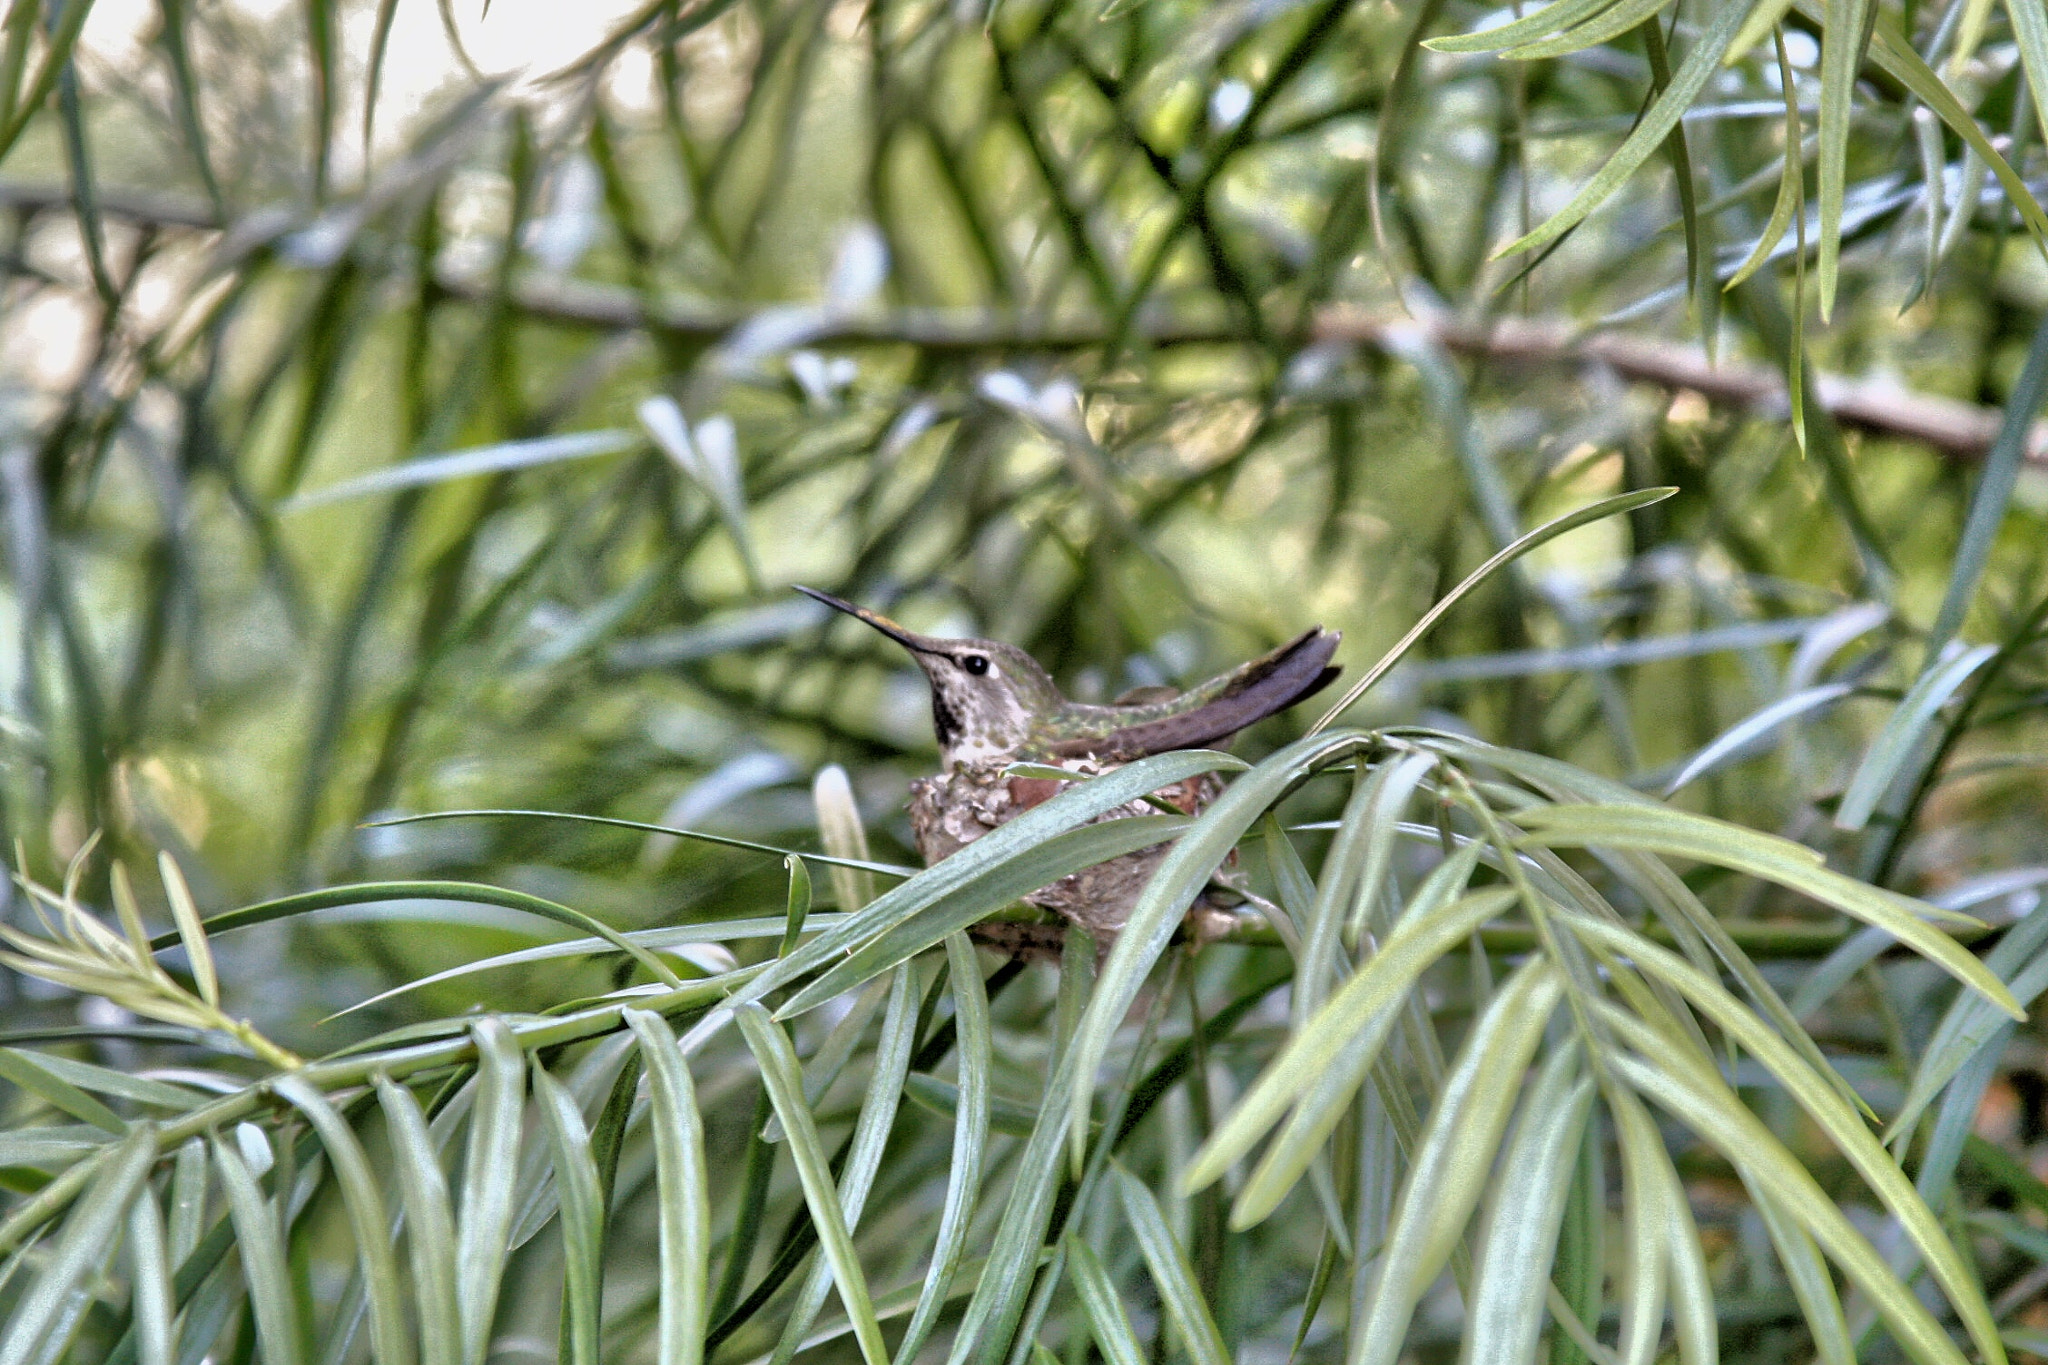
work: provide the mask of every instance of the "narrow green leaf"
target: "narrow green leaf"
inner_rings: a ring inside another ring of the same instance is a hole
[[[783,1127],[822,1248],[867,1365],[888,1365],[889,1355],[874,1315],[865,1280],[844,1219],[839,1198],[809,1110],[803,1099],[801,1073],[787,1036],[760,1005],[748,1001],[735,1009],[736,1019],[756,1059]]]
[[[1061,1045],[1052,1054],[1059,1059],[1047,1083],[1037,1123],[1016,1161],[1009,1196],[974,1292],[956,1330],[946,1365],[962,1365],[975,1355],[992,1327],[1006,1332],[1014,1322],[1040,1256],[1060,1179],[1060,1159],[1073,1109],[1059,1099],[1076,1085],[1077,1061],[1072,1045]],[[1068,944],[1071,953],[1077,936],[1069,935]]]
[[[1862,829],[1924,738],[1937,713],[1967,680],[1998,653],[1997,646],[1983,645],[1960,652],[1956,656],[1923,672],[1871,743],[1841,799],[1833,821],[1838,828],[1849,830]]]
[[[2032,96],[2034,111],[2043,131],[2044,138],[2048,138],[2048,14],[2040,5],[2024,0],[2006,0],[2004,4]]]
[[[993,1050],[987,997],[976,952],[966,935],[957,933],[946,938],[950,986],[956,1003],[959,1079],[951,1159],[948,1164],[947,1190],[928,1270],[914,1313],[897,1348],[895,1360],[912,1365],[936,1324],[959,1271],[977,1201],[990,1130],[990,1074]]]
[[[5,41],[0,43],[0,127],[9,127],[25,93],[22,84],[41,6],[16,4],[10,8],[0,29]]]
[[[1478,1257],[1459,1358],[1470,1365],[1496,1361],[1533,1359],[1546,1315],[1546,1294],[1576,1160],[1594,1090],[1593,1078],[1585,1074],[1579,1048],[1574,1044],[1554,1051],[1527,1094],[1513,1138],[1506,1149]]]
[[[890,980],[888,1005],[873,1058],[867,1088],[838,1185],[838,1201],[849,1235],[861,1218],[899,1108],[915,1040],[918,996],[913,965],[897,966]],[[832,1266],[822,1262],[816,1265],[785,1320],[784,1332],[771,1365],[787,1365],[808,1334],[830,1288]]]
[[[785,857],[785,865],[789,874],[786,916],[786,925],[777,956],[786,957],[794,950],[800,941],[812,905],[812,880],[806,863],[800,856],[792,854]]]
[[[138,1123],[116,1146],[73,1207],[33,1286],[21,1297],[0,1336],[0,1365],[27,1365],[41,1356],[46,1343],[67,1321],[75,1322],[77,1313],[92,1292],[91,1280],[109,1260],[127,1218],[130,1204],[139,1197],[150,1198],[145,1185],[156,1154],[156,1130],[149,1123]]]
[[[373,134],[378,100],[390,35],[398,6],[398,0],[378,0],[370,47],[365,66],[365,86],[362,136],[366,163],[373,145]]]
[[[9,1047],[0,1049],[0,1077],[61,1111],[118,1137],[128,1134],[129,1125],[110,1109],[49,1066],[46,1058],[35,1052]]]
[[[206,1004],[218,1009],[220,1004],[217,973],[205,930],[188,886],[177,863],[168,852],[159,851],[158,858],[160,875],[173,916],[178,940],[185,949],[199,994]]]
[[[1778,1254],[1780,1264],[1804,1314],[1820,1365],[1856,1365],[1857,1355],[1831,1275],[1812,1238],[1771,1195],[1752,1187],[1753,1201]]]
[[[528,469],[618,453],[641,444],[633,433],[619,430],[597,430],[502,442],[487,446],[421,457],[294,496],[280,504],[277,511],[286,514],[346,500],[444,484],[459,479]]]
[[[552,1174],[558,1197],[564,1267],[562,1299],[562,1359],[569,1365],[595,1365],[599,1358],[601,1261],[603,1253],[605,1212],[600,1192],[600,1177],[593,1157],[589,1131],[577,1100],[536,1061],[531,1070],[534,1097],[543,1116],[553,1158]]]
[[[146,962],[153,956],[150,946],[150,938],[142,921],[139,907],[124,863],[116,858],[109,869],[110,890],[124,935],[137,962]]]
[[[72,207],[89,273],[102,305],[115,310],[121,305],[121,294],[108,269],[105,250],[106,239],[97,193],[99,176],[94,166],[75,66],[60,72],[56,86],[58,118],[72,190]]]
[[[1296,936],[1306,940],[1290,945],[1296,959],[1290,1002],[1290,1022],[1296,1030],[1327,999],[1334,986],[1341,954],[1342,934],[1348,906],[1360,897],[1361,874],[1365,861],[1364,846],[1374,833],[1378,799],[1399,763],[1377,763],[1368,770],[1362,761],[1354,776],[1353,787],[1323,861],[1321,877],[1312,883],[1313,897],[1304,920],[1297,919]],[[1280,828],[1277,817],[1268,817],[1268,863],[1274,863],[1274,831]],[[1286,886],[1282,883],[1282,906],[1286,908]]]
[[[1818,121],[1817,188],[1819,231],[1817,263],[1820,317],[1829,320],[1836,295],[1847,158],[1855,83],[1868,43],[1868,26],[1875,0],[1826,0],[1821,42]]]
[[[622,1016],[638,1038],[647,1069],[657,1162],[657,1186],[660,1203],[658,1360],[664,1365],[702,1365],[709,1308],[708,1272],[711,1244],[710,1177],[705,1157],[703,1128],[688,1065],[666,1021],[653,1013],[627,1009]]]
[[[1689,758],[1663,790],[1668,796],[1741,754],[1777,728],[1803,715],[1829,706],[1854,692],[1854,685],[1835,682],[1803,689],[1761,708],[1726,730]]]
[[[1593,178],[1564,207],[1538,227],[1493,253],[1494,260],[1543,247],[1562,237],[1616,191],[1658,149],[1717,70],[1749,7],[1732,3],[1718,7],[1674,75],[1670,86],[1642,117],[1624,143]]]
[[[1368,1311],[1354,1341],[1353,1360],[1359,1365],[1391,1365],[1401,1354],[1416,1303],[1451,1255],[1495,1164],[1502,1135],[1522,1088],[1522,1078],[1565,988],[1557,970],[1543,958],[1533,958],[1508,977],[1472,1027],[1456,1063],[1438,1093],[1426,1128],[1417,1147],[1381,1256]]]
[[[1087,1315],[1094,1341],[1110,1365],[1145,1365],[1148,1360],[1108,1273],[1094,1253],[1080,1238],[1069,1236],[1064,1244],[1074,1277],[1075,1286]]]
[[[1730,277],[1723,289],[1732,290],[1744,282],[1769,259],[1797,215],[1802,217],[1800,232],[1800,268],[1803,272],[1804,250],[1804,134],[1796,84],[1785,79],[1790,63],[1780,60],[1780,82],[1786,110],[1785,143],[1779,187],[1769,218],[1750,254]],[[1776,44],[1782,50],[1782,38],[1774,23],[1763,30],[1773,33]],[[1758,15],[1779,6],[1767,3],[1752,14],[1752,24]],[[1803,432],[1802,414],[1794,409],[1795,430]],[[1730,55],[1748,50],[1739,36]],[[1796,378],[1802,372],[1795,366],[1789,373]]]
[[[315,1085],[295,1073],[274,1082],[275,1092],[295,1107],[314,1128],[340,1188],[355,1239],[370,1319],[373,1357],[381,1365],[411,1365],[414,1355],[407,1325],[407,1305],[411,1300],[410,1288],[401,1281],[390,1239],[390,1217],[367,1157],[348,1124]]]
[[[2044,320],[2031,339],[2023,366],[2006,403],[2000,430],[1980,469],[1940,609],[1926,643],[1926,659],[1937,660],[1961,628],[1988,562],[1999,527],[2004,520],[2028,451],[2034,420],[2048,395],[2048,320]],[[2007,4],[2035,89],[2036,111],[2048,119],[2041,85],[2048,80],[2048,15],[2040,6],[2021,2]],[[1959,206],[1958,215],[1968,218],[1970,210]],[[2030,36],[2039,53],[2029,53]]]
[[[364,822],[364,828],[384,828],[457,819],[525,818],[610,827],[691,840],[780,857],[800,852],[776,845],[695,829],[573,812],[512,808],[481,808],[437,811]],[[907,878],[916,874],[920,868],[870,861],[864,861],[853,865],[885,877]],[[688,657],[699,658],[721,653],[730,647],[762,643],[762,636],[749,633]],[[814,852],[801,852],[806,861],[828,865],[845,861]],[[780,640],[790,632],[777,630],[766,637]]]
[[[1117,1188],[1119,1199],[1162,1302],[1186,1352],[1195,1365],[1228,1365],[1232,1357],[1198,1284],[1193,1264],[1171,1231],[1152,1191],[1120,1164],[1112,1163],[1112,1178]]]
[[[749,583],[758,590],[762,581],[748,525],[745,487],[731,420],[721,416],[708,417],[692,428],[673,399],[666,395],[654,395],[640,402],[637,413],[645,430],[664,454],[710,497],[713,506],[738,551]]]
[[[1438,602],[1318,720],[1308,733],[1312,737],[1329,726],[1398,663],[1456,603],[1471,593],[1508,564],[1554,538],[1586,524],[1639,509],[1667,499],[1679,491],[1674,487],[1657,487],[1604,499],[1544,524],[1502,548]]]
[[[418,1322],[423,1365],[461,1365],[463,1343],[457,1286],[457,1239],[447,1180],[440,1163],[438,1147],[411,1092],[382,1075],[374,1080],[386,1123],[405,1219],[411,1277],[409,1294]]]
[[[1929,1365],[1963,1365],[1964,1358],[1937,1323],[1792,1154],[1739,1100],[1709,1067],[1685,1066],[1681,1074],[1668,1068],[1683,1065],[1683,1057],[1667,1048],[1656,1061],[1634,1055],[1614,1055],[1605,1062],[1614,1074],[1688,1126],[1778,1200],[1781,1207],[1807,1231],[1872,1302],[1908,1355]],[[1978,1342],[1985,1359],[2003,1365],[2005,1354],[1995,1334],[1988,1343]]]
[[[1274,1125],[1292,1104],[1306,1095],[1300,1112],[1313,1127],[1285,1146],[1318,1149],[1396,1020],[1400,1001],[1428,967],[1466,940],[1474,929],[1508,909],[1517,900],[1513,888],[1493,887],[1470,894],[1433,911],[1407,914],[1387,941],[1288,1043],[1199,1150],[1182,1176],[1182,1190],[1190,1194],[1214,1182]],[[1276,1143],[1240,1196],[1234,1217],[1242,1227],[1276,1206],[1305,1166],[1307,1151],[1296,1152],[1301,1165],[1282,1157],[1283,1143]]]
[[[1671,0],[1619,0],[1611,8],[1549,39],[1518,45],[1502,54],[1509,60],[1541,60],[1565,55],[1602,43],[1636,28],[1660,13]]]
[[[1624,1248],[1620,1285],[1620,1324],[1614,1352],[1619,1365],[1651,1365],[1661,1340],[1668,1256],[1675,1239],[1695,1236],[1681,1185],[1655,1123],[1632,1092],[1621,1086],[1608,1086],[1605,1092],[1622,1164],[1622,1228]],[[1700,1357],[1687,1347],[1698,1322],[1689,1330],[1687,1312],[1682,1305],[1677,1315],[1681,1353],[1689,1364]],[[1709,1310],[1703,1320],[1710,1347],[1717,1323]]]
[[[243,1158],[233,1145],[216,1136],[211,1143],[214,1162],[226,1198],[238,1253],[265,1365],[303,1365],[305,1358],[299,1310],[288,1267],[283,1234],[277,1215]]]
[[[175,1319],[177,1310],[162,1215],[152,1191],[145,1185],[138,1190],[128,1212],[126,1232],[131,1279],[131,1312],[139,1365],[173,1365],[179,1346]]]
[[[1449,53],[1470,53],[1508,49],[1577,24],[1614,4],[1616,0],[1557,0],[1525,16],[1505,24],[1467,34],[1425,39],[1420,46],[1433,51]]]
[[[1565,919],[1574,935],[1604,944],[1612,952],[1629,957],[1640,970],[1670,983],[1772,1073],[1845,1157],[1899,1223],[1932,1272],[1980,1351],[1990,1352],[1985,1343],[1996,1339],[1996,1328],[1977,1279],[1918,1193],[1856,1112],[1778,1036],[1715,982],[1678,957],[1625,929],[1569,915]],[[1599,1012],[1618,1033],[1649,1055],[1678,1055],[1669,1038],[1607,1006],[1597,1006]]]
[[[457,1296],[465,1365],[483,1365],[494,1324],[515,1210],[514,1197],[518,1168],[526,1068],[519,1044],[502,1020],[487,1015],[472,1026],[478,1065],[465,1162],[457,1246]]]
[[[47,34],[42,61],[0,124],[0,159],[4,159],[54,86],[60,74],[70,67],[75,46],[93,6],[93,0],[73,0],[55,11],[55,25]],[[40,6],[28,4],[15,7],[16,12],[27,10],[27,16],[19,25],[24,45],[34,28],[35,18],[42,10]],[[14,39],[14,25],[9,23],[9,43]],[[15,86],[10,82],[9,93],[13,93]]]
[[[872,876],[848,865],[848,860],[867,861],[870,855],[866,834],[846,769],[837,764],[828,764],[819,771],[813,783],[813,800],[821,840],[827,853],[838,860],[827,867],[839,911],[849,914],[859,911],[876,898]]]
[[[1518,822],[1531,832],[1523,842],[1557,847],[1600,846],[1643,849],[1665,855],[1691,858],[1748,873],[1797,890],[1887,932],[2017,1018],[2025,1017],[2007,989],[1976,957],[1926,922],[1929,918],[1959,919],[1952,913],[1829,870],[1812,851],[1790,841],[1698,815],[1652,806],[1563,805],[1528,809],[1517,814]]]
[[[41,1069],[84,1090],[116,1096],[154,1107],[184,1112],[208,1103],[213,1097],[200,1090],[108,1068],[57,1054],[36,1052],[28,1054]]]
[[[1962,991],[1951,1004],[1921,1054],[1905,1098],[1883,1138],[1889,1144],[1911,1128],[1925,1108],[1973,1054],[1986,1047],[1997,1048],[2015,1025],[1977,994]],[[2010,983],[2015,1000],[2028,1007],[2048,984],[2048,917],[2029,915],[2012,926],[1985,959],[1986,968]]]
[[[198,1244],[202,1229],[201,1223],[206,1211],[210,1171],[205,1143],[197,1136],[182,1144],[173,1163],[169,1205],[168,1247],[172,1263],[181,1265]]]
[[[1906,86],[1913,96],[1941,117],[1991,169],[2035,235],[2038,247],[2048,242],[2048,217],[2032,192],[1940,77],[1924,62],[1881,7],[1876,12],[1870,56],[1880,68]],[[1799,10],[1810,17],[1819,18],[1823,11],[1817,0],[1794,0]]]
[[[1068,1126],[1070,1164],[1078,1171],[1088,1135],[1088,1117],[1096,1072],[1152,967],[1195,898],[1248,828],[1303,776],[1360,750],[1367,741],[1360,733],[1312,734],[1282,749],[1236,779],[1169,851],[1138,899],[1107,958],[1070,1048],[1076,1060]]]
[[[1724,58],[1724,64],[1733,65],[1762,43],[1782,21],[1787,11],[1791,8],[1792,0],[1761,0],[1754,5]]]

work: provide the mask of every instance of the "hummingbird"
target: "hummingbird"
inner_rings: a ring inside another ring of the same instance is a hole
[[[936,863],[1001,824],[1054,795],[1066,784],[1060,779],[1012,774],[1011,765],[1025,763],[1064,768],[1084,778],[1159,752],[1226,745],[1237,732],[1318,692],[1340,673],[1329,663],[1342,635],[1314,626],[1272,651],[1188,689],[1142,688],[1105,705],[1070,701],[1026,650],[999,640],[923,636],[854,603],[799,584],[798,591],[873,628],[908,650],[930,683],[934,730],[943,763],[940,774],[912,782],[909,812],[914,836],[927,864]],[[1103,947],[1115,936],[1166,850],[1162,844],[1077,873],[1025,898],[1088,928]],[[1152,794],[1185,814],[1198,814],[1222,789],[1216,774],[1205,774]],[[1156,807],[1142,799],[1098,817],[1105,819],[1156,813]],[[1047,945],[1033,941],[1006,946],[1043,950]]]

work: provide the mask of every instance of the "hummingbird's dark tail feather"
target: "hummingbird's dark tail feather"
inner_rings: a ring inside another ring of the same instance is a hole
[[[1215,698],[1186,712],[1123,727],[1106,736],[1071,739],[1050,746],[1055,755],[1066,757],[1092,756],[1124,762],[1170,750],[1218,745],[1253,723],[1289,707],[1326,687],[1342,670],[1328,666],[1342,635],[1316,627],[1271,653],[1242,667]]]

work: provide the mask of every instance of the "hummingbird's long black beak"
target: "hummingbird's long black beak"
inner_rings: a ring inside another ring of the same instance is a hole
[[[880,614],[819,590],[802,585],[792,585],[799,592],[836,610],[856,618],[914,652],[927,653],[935,652],[927,639],[910,631]]]

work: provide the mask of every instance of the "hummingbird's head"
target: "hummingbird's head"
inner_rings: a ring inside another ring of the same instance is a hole
[[[991,639],[927,637],[910,631],[883,616],[823,592],[799,585],[797,591],[862,621],[906,648],[926,675],[931,686],[935,734],[947,767],[1013,755],[1031,736],[1035,725],[1053,712],[1063,701],[1054,683],[1030,655],[1015,646]]]

